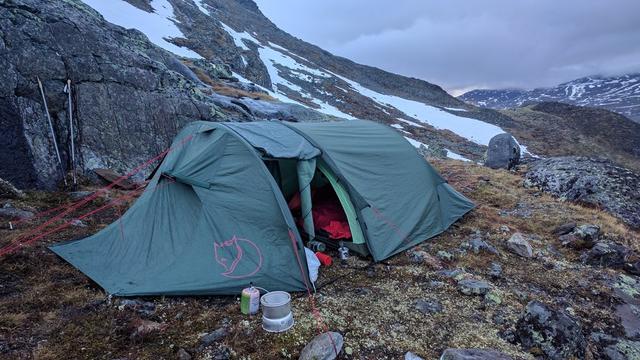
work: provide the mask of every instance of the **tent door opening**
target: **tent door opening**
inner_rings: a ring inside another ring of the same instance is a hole
[[[353,251],[364,256],[370,255],[359,223],[355,208],[346,189],[323,161],[314,159],[313,161],[292,159],[265,159],[265,164],[279,185],[299,228],[301,234],[305,240],[315,240],[323,242],[330,248],[338,248],[340,240]],[[309,221],[313,225],[309,229]]]

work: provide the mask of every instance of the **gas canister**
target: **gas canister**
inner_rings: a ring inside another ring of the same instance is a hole
[[[257,313],[259,309],[260,299],[260,294],[259,290],[252,285],[250,287],[243,289],[241,295],[241,312],[246,315],[252,315]]]

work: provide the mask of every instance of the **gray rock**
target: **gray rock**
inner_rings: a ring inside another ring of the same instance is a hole
[[[15,219],[24,220],[28,219],[33,218],[34,214],[33,212],[25,210],[15,208],[10,203],[6,203],[0,210],[0,217],[6,217],[10,219]]]
[[[27,196],[21,190],[17,189],[14,185],[7,181],[1,178],[0,179],[0,198],[19,199],[25,198]]]
[[[336,352],[340,353],[344,343],[343,337],[340,333],[334,332],[325,332],[313,338],[303,349],[298,360],[332,360],[337,358]]]
[[[412,352],[407,352],[404,357],[404,360],[424,360],[423,358],[417,355]]]
[[[558,236],[567,234],[571,232],[576,228],[577,224],[574,222],[567,222],[555,228],[552,232],[554,235]]]
[[[154,314],[156,309],[156,305],[152,302],[148,302],[136,299],[122,299],[118,308],[121,310],[126,309],[133,310],[142,315],[149,316]]]
[[[475,236],[469,240],[469,245],[475,254],[479,254],[481,250],[482,251],[485,251],[492,254],[498,255],[499,253],[495,247],[485,241],[480,237],[476,236]]]
[[[417,300],[414,307],[424,315],[434,314],[437,313],[442,312],[443,308],[442,304],[439,302],[435,300],[427,300],[419,299],[421,300]]]
[[[185,349],[181,348],[180,348],[177,353],[177,356],[178,360],[191,360],[192,358],[192,357]]]
[[[79,200],[87,197],[94,194],[94,192],[92,191],[76,191],[68,193],[69,197],[73,200]]]
[[[512,360],[511,357],[503,353],[494,350],[486,349],[447,349],[441,354],[440,360]]]
[[[220,340],[226,336],[227,336],[228,332],[226,328],[225,327],[221,327],[205,335],[200,338],[200,347],[202,348],[210,345],[219,340]]]
[[[532,248],[528,241],[525,239],[521,233],[514,233],[506,243],[506,247],[512,252],[522,257],[529,258],[533,256]]]
[[[520,152],[520,148],[516,140],[509,133],[503,133],[495,136],[491,139],[488,145],[486,161],[484,165],[494,169],[502,168],[505,169],[511,169],[516,166],[519,162],[521,154]]]
[[[526,174],[524,184],[529,187],[535,187],[567,200],[587,204],[601,208],[617,217],[634,228],[640,228],[640,187],[636,185],[640,182],[640,176],[632,171],[616,165],[608,160],[596,159],[581,157],[559,157],[540,160],[533,163]]]
[[[70,222],[70,225],[77,227],[81,227],[83,228],[88,226],[82,221],[78,219],[75,219]]]
[[[493,262],[492,262],[489,269],[489,275],[493,278],[501,278],[502,276],[502,267],[499,263]]]
[[[578,236],[573,233],[562,235],[558,238],[563,246],[572,248],[577,250],[586,249],[592,248],[594,245],[594,241],[590,239],[584,239]]]
[[[454,255],[449,252],[440,250],[436,254],[436,255],[439,259],[443,261],[448,262],[452,261],[454,259]]]
[[[524,314],[521,317],[516,325],[516,329],[515,333],[516,337],[524,349],[528,351],[534,349],[541,352],[548,358],[552,359],[583,358],[587,342],[583,335],[581,325],[575,320],[563,312],[553,310],[543,303],[536,301],[532,301],[527,304]]]
[[[491,285],[485,281],[470,279],[464,279],[459,281],[458,282],[458,290],[462,293],[466,295],[484,295],[488,293],[491,289]]]
[[[586,224],[578,226],[574,229],[572,233],[576,236],[585,241],[592,242],[592,243],[598,240],[600,233],[600,227],[596,225],[590,224]]]
[[[601,241],[603,242],[598,242],[587,252],[581,256],[581,260],[585,263],[591,265],[618,269],[623,267],[625,264],[625,260],[630,251],[624,246],[615,242]]]

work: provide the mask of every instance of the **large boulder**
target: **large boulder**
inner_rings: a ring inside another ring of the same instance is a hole
[[[535,187],[567,200],[588,204],[602,209],[612,214],[634,228],[640,228],[640,175],[606,160],[581,157],[557,157],[537,161],[531,165],[525,176],[524,186]]]
[[[495,136],[491,139],[488,145],[487,154],[485,164],[485,166],[495,169],[503,168],[504,169],[510,169],[514,167],[519,163],[521,155],[520,146],[513,136],[507,133],[503,133]]]
[[[581,325],[564,312],[556,311],[544,304],[538,301],[531,301],[526,307],[525,311],[517,323],[516,328],[516,337],[526,350],[538,355],[544,355],[545,358],[554,359],[583,358],[585,352],[586,342],[583,334]]]

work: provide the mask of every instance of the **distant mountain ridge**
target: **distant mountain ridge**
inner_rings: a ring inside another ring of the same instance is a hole
[[[526,104],[550,101],[560,102],[575,105],[607,109],[626,116],[636,122],[640,122],[640,73],[615,76],[591,76],[578,79],[548,88],[539,88],[531,90],[509,89],[482,89],[470,91],[458,97],[461,100],[476,105],[496,109],[506,109],[519,107]]]

